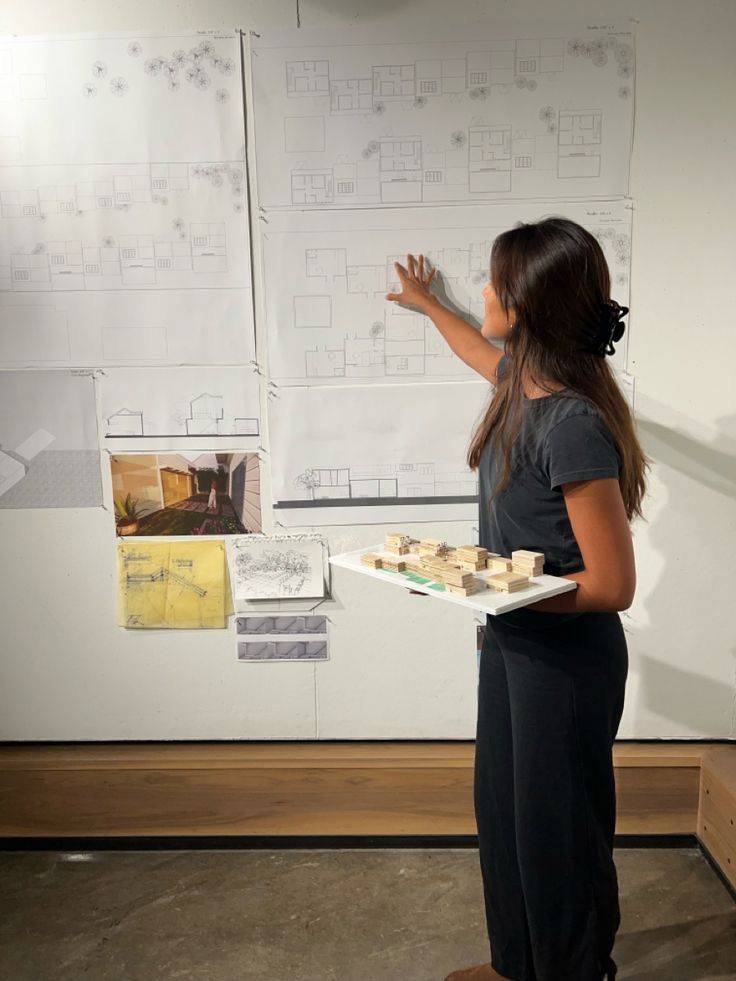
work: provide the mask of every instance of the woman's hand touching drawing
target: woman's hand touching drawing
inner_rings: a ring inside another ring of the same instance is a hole
[[[394,267],[398,275],[401,289],[399,293],[388,293],[385,298],[405,306],[412,307],[425,314],[432,304],[438,302],[429,289],[436,272],[435,266],[430,269],[422,254],[417,259],[411,254],[407,254],[407,267],[398,262],[394,262]]]

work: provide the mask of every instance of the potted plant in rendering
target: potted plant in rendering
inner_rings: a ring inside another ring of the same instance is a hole
[[[125,498],[119,498],[115,499],[114,504],[117,534],[121,536],[130,535],[134,534],[138,531],[141,514],[139,507],[139,499],[134,499],[129,492]]]

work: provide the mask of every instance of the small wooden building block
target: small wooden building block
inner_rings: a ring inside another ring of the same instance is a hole
[[[364,553],[361,557],[361,563],[373,568],[378,569],[382,568],[383,561],[381,557],[373,553]]]
[[[527,550],[514,550],[511,555],[512,560],[517,560],[528,563],[535,564],[538,562],[544,562],[544,553]]]
[[[407,554],[410,550],[410,540],[409,536],[401,533],[392,533],[385,536],[384,545],[384,550],[397,554]]]
[[[483,589],[483,585],[476,582],[478,581],[474,579],[472,583],[466,587],[449,584],[445,584],[446,590],[455,593],[459,595],[468,596],[472,595]]]
[[[512,569],[521,573],[525,573],[532,576],[542,574],[544,566],[544,554],[540,552],[535,552],[527,550],[516,550],[512,552]]]
[[[397,560],[382,558],[382,568],[391,571],[402,572],[406,570],[406,562],[402,559],[397,559]]]
[[[459,570],[448,569],[443,574],[443,579],[446,583],[465,588],[473,581],[473,575],[469,572],[463,572]]]
[[[513,592],[526,587],[529,583],[529,579],[527,576],[518,574],[513,572],[502,572],[488,578],[486,581],[489,587],[495,589],[506,592]]]
[[[507,558],[500,556],[496,556],[488,559],[487,568],[495,573],[506,572],[510,572],[512,569],[512,562]]]

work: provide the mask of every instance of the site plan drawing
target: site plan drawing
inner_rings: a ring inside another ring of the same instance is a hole
[[[259,204],[264,207],[319,208],[423,205],[511,199],[612,197],[627,194],[633,118],[634,37],[627,25],[507,27],[487,25],[435,29],[418,27],[410,40],[377,38],[360,31],[265,31],[249,38],[254,102]]]
[[[239,34],[222,35],[5,38],[0,43],[0,364],[55,366],[245,362],[254,358],[242,86]]]

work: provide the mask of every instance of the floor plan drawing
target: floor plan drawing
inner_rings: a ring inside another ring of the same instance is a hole
[[[258,375],[249,367],[213,366],[206,369],[174,367],[160,368],[106,369],[97,382],[104,427],[103,435],[108,446],[113,450],[149,448],[158,440],[164,449],[170,440],[185,440],[198,447],[208,440],[221,449],[232,448],[258,449],[260,437]]]
[[[406,520],[471,520],[477,516],[477,477],[466,467],[464,455],[473,426],[490,398],[491,389],[487,382],[470,381],[458,383],[329,387],[283,387],[270,407],[269,422],[274,509],[277,522],[286,527],[356,524]]]
[[[483,25],[475,32],[459,28],[440,38],[390,42],[362,32],[297,31],[269,32],[250,38],[260,205],[269,208],[349,208],[357,205],[394,206],[536,198],[604,198],[627,193],[633,114],[634,45],[626,25],[562,30],[559,26],[528,37]],[[274,157],[275,145],[284,152]]]
[[[438,293],[442,290],[460,315],[479,326],[483,316],[482,290],[488,280],[490,253],[495,235],[521,220],[534,221],[549,213],[564,215],[588,227],[603,247],[612,275],[613,296],[628,306],[632,211],[622,202],[587,204],[568,202],[552,209],[538,205],[457,207],[438,213],[413,209],[296,214],[274,211],[263,234],[266,306],[270,372],[279,384],[329,385],[349,383],[424,382],[473,379],[473,371],[454,355],[432,322],[416,311],[385,301],[385,294],[400,289],[394,262],[406,263],[406,252],[423,253],[438,269]],[[626,363],[623,343],[612,360],[619,367]]]

